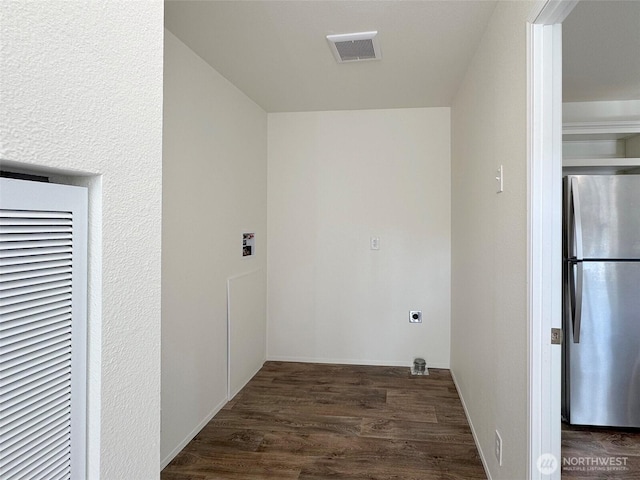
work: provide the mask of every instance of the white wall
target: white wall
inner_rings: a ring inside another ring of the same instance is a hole
[[[214,70],[170,32],[165,31],[165,81],[163,190],[162,323],[162,429],[161,458],[164,466],[224,404],[227,398],[227,279],[260,269],[260,281],[266,291],[266,186],[267,114]],[[249,258],[242,258],[242,232],[254,232],[256,236],[256,256]],[[264,331],[266,319],[264,299],[255,298],[256,303],[262,306],[262,318],[256,320],[256,328]]]
[[[228,398],[232,399],[251,379],[262,366],[266,358],[266,277],[264,268],[230,278],[227,283],[228,293],[228,353],[229,372],[228,377]]]
[[[86,184],[90,189],[90,212],[88,344],[88,479],[150,479],[159,477],[160,403],[160,272],[161,242],[163,2],[150,0],[143,2],[1,2],[2,27],[0,57],[0,158],[6,163],[26,169],[93,176],[68,178],[69,183]]]
[[[640,121],[640,100],[626,100],[622,101],[604,101],[582,102],[567,102],[563,103],[562,113],[563,123],[567,124],[586,123],[588,127],[593,127],[594,122],[597,126],[605,125],[609,123],[620,125],[629,122],[636,122]]]
[[[449,108],[410,109],[268,114],[268,359],[394,365],[410,365],[416,356],[424,357],[431,367],[449,367],[450,273],[450,122]],[[424,324],[408,324],[409,310],[423,310]],[[380,250],[370,250],[370,236],[380,237]]]
[[[532,7],[531,2],[499,2],[452,105],[452,294],[451,369],[466,407],[487,468],[493,479],[527,478],[527,285],[527,192],[526,149],[527,141],[526,118],[526,19]],[[503,466],[498,466],[493,449],[496,428],[503,439]],[[504,164],[505,192],[496,194],[496,170]]]

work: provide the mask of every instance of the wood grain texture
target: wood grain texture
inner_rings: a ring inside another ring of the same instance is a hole
[[[640,429],[615,429],[599,427],[577,426],[562,424],[562,478],[574,480],[590,480],[594,479],[603,480],[640,480]]]
[[[487,479],[458,396],[448,370],[432,369],[429,376],[416,377],[409,375],[409,368],[268,362],[264,366],[233,400],[226,405],[162,472],[161,480],[268,479],[293,479],[316,480],[325,479],[420,480]]]

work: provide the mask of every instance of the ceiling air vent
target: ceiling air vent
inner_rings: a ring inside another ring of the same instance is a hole
[[[326,37],[329,42],[332,51],[338,63],[381,59],[380,50],[376,39],[377,31],[366,32],[334,35],[329,35]]]

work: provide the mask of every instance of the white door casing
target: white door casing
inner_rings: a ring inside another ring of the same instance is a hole
[[[561,328],[561,259],[562,237],[561,227],[562,133],[562,23],[576,5],[577,0],[550,0],[539,4],[532,14],[528,28],[527,56],[528,84],[528,278],[529,375],[528,410],[529,441],[528,479],[561,479],[561,345],[551,345],[551,328]]]

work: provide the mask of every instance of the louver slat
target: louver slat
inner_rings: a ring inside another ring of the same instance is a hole
[[[21,310],[14,308],[12,312],[8,312],[2,315],[8,321],[28,316],[35,315],[45,312],[64,307],[70,305],[66,299],[62,299],[54,302],[27,302],[32,304]],[[0,344],[0,351],[2,348],[2,344]]]
[[[57,376],[70,373],[70,367],[64,357],[48,366],[41,366],[31,375],[18,375],[14,383],[0,389],[2,400],[9,405],[15,399],[20,397],[23,402],[25,398],[30,397],[33,391],[40,386],[44,388],[48,387],[51,383],[56,381]],[[5,414],[0,422],[3,426],[5,422],[9,423],[12,419],[11,415]]]
[[[45,234],[58,233],[62,232],[67,233],[71,231],[71,226],[63,225],[54,225],[50,224],[48,225],[3,225],[3,234],[26,234],[41,233]],[[6,236],[10,239],[12,237]]]
[[[26,248],[24,249],[15,248],[8,251],[3,254],[3,257],[9,259],[7,258],[18,256],[41,255],[46,254],[50,254],[71,253],[71,246],[55,246],[53,247],[49,247],[34,249],[33,248],[29,249]]]
[[[71,252],[67,253],[35,254],[31,253],[28,255],[19,256],[15,255],[0,261],[0,266],[4,267],[8,266],[29,264],[36,263],[41,263],[59,260],[68,261],[72,258]]]
[[[37,474],[49,469],[53,465],[65,462],[67,459],[67,451],[70,445],[68,441],[64,441],[51,446],[47,449],[48,453],[46,457],[39,455],[37,451],[35,455],[29,456],[25,456],[27,460],[7,472],[15,478],[44,478]]]
[[[35,294],[28,295],[23,302],[14,302],[0,307],[0,315],[9,317],[10,314],[14,314],[16,312],[22,312],[18,315],[27,315],[30,313],[22,313],[25,311],[45,311],[50,309],[50,305],[55,304],[61,304],[68,305],[71,303],[68,299],[69,291],[64,292],[64,288],[62,292],[39,292]]]
[[[0,477],[7,480],[20,478],[39,479],[70,479],[71,431],[71,330],[73,225],[71,213],[15,210],[0,210]]]
[[[56,317],[68,316],[70,314],[71,308],[66,305],[60,308],[45,311],[39,314],[30,316],[26,318],[24,317],[20,317],[16,318],[11,321],[8,320],[0,324],[0,332],[8,331],[10,330],[32,322],[37,322],[44,319],[52,319],[51,322],[55,321]]]
[[[8,407],[6,413],[6,423],[10,423],[17,418],[17,416],[23,414],[22,409],[31,408],[38,408],[60,398],[64,395],[66,395],[67,390],[64,382],[60,382],[60,384],[52,386],[48,385],[40,392],[29,392],[31,396],[28,398],[21,398],[20,402],[16,402],[12,407]]]
[[[48,233],[28,233],[22,234],[4,233],[0,233],[0,241],[3,242],[43,241],[56,240],[64,240],[69,237],[68,232]],[[0,232],[5,230],[4,226]],[[34,246],[35,247],[39,246],[36,243]]]
[[[0,218],[15,219],[19,219],[23,218],[28,219],[39,219],[44,218],[58,220],[66,219],[71,220],[72,218],[72,212],[42,211],[18,210],[9,210],[5,209],[0,211]]]
[[[11,462],[14,458],[18,458],[13,454],[20,452],[29,447],[38,447],[39,444],[47,442],[51,438],[55,438],[57,439],[66,434],[67,420],[63,417],[49,424],[49,431],[43,435],[38,431],[38,434],[31,437],[26,437],[20,441],[8,447],[6,452],[7,458],[7,462]]]
[[[0,214],[0,226],[20,226],[25,225],[29,226],[50,225],[71,225],[72,223],[71,217],[66,218],[56,217],[45,217],[37,218],[21,217],[23,218],[15,217],[5,217]]]
[[[44,284],[37,285],[24,288],[18,288],[5,291],[0,297],[0,306],[9,305],[15,302],[19,302],[23,298],[27,298],[28,295],[30,299],[35,297],[32,296],[42,292],[53,291],[57,293],[63,290],[69,290],[71,286],[70,280],[66,282],[48,282]],[[50,294],[45,296],[52,296]]]
[[[68,391],[67,376],[61,376],[53,382],[49,383],[41,382],[33,385],[33,390],[24,392],[20,395],[15,396],[9,401],[7,401],[7,414],[13,414],[15,410],[22,408],[25,409],[30,405],[38,401],[40,397],[45,396],[50,392],[61,390]],[[0,434],[0,440],[2,437]]]
[[[54,357],[58,355],[58,352],[64,351],[71,346],[69,345],[65,346],[61,346],[57,344],[54,344],[47,347],[40,348],[30,352],[21,352],[21,355],[12,359],[8,359],[5,364],[7,375],[11,375],[14,371],[19,371],[24,368],[29,368],[34,363],[41,363],[51,356]]]
[[[23,280],[33,278],[45,277],[49,277],[54,275],[65,274],[71,274],[72,270],[71,264],[68,266],[34,270],[29,272],[24,272],[6,273],[2,275],[5,279],[5,281],[10,282],[18,280]],[[49,279],[40,279],[45,281]]]
[[[9,435],[17,437],[16,433],[19,432],[24,435],[27,432],[33,432],[37,430],[40,435],[43,429],[39,427],[36,430],[33,425],[38,425],[44,420],[57,415],[66,415],[69,409],[69,401],[65,398],[59,398],[43,405],[39,409],[25,410],[23,414],[23,418],[19,418],[3,426],[3,430]]]
[[[42,285],[47,283],[68,280],[70,281],[71,275],[64,273],[57,273],[59,274],[49,275],[45,277],[18,279],[14,281],[7,281],[3,283],[0,283],[0,292],[7,292],[2,295],[7,295],[11,294],[10,290],[18,288],[36,286]]]
[[[56,239],[42,240],[30,242],[16,241],[0,243],[0,250],[12,250],[28,248],[36,249],[43,248],[52,247],[69,246],[71,245],[71,241],[65,238],[63,239]]]
[[[6,356],[8,365],[13,360],[18,359],[33,352],[44,351],[50,348],[63,345],[68,344],[68,335],[64,332],[60,332],[60,334],[43,338],[41,342],[28,344],[7,352],[6,355],[4,353],[0,353],[2,357]]]

